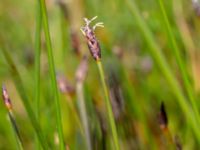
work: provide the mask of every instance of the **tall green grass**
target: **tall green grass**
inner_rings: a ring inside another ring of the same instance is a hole
[[[46,7],[45,0],[40,0],[40,5],[42,13],[42,19],[43,27],[45,35],[47,49],[48,53],[48,57],[49,69],[51,78],[52,86],[54,94],[56,111],[57,128],[58,132],[59,140],[60,149],[63,150],[65,149],[64,138],[62,126],[61,112],[59,99],[59,95],[57,86],[55,70],[53,54],[53,51],[50,37],[49,28],[47,13]]]
[[[200,137],[200,132],[198,129],[198,123],[196,117],[194,119],[194,110],[191,109],[182,91],[180,86],[174,76],[164,56],[160,50],[159,46],[155,43],[153,36],[151,32],[148,28],[139,12],[138,8],[137,8],[135,3],[130,1],[131,0],[126,0],[127,4],[127,5],[130,9],[138,26],[139,27],[142,34],[146,41],[149,46],[149,50],[156,63],[156,64],[162,72],[172,89],[172,91],[176,97],[179,104],[184,114],[187,118],[187,124],[189,124],[193,131],[195,135],[197,140],[199,141]]]
[[[13,88],[9,89],[16,101],[13,107],[22,139],[24,149],[68,149],[72,150],[79,149],[111,149],[115,150],[124,149],[162,149],[173,148],[177,144],[174,138],[177,134],[183,149],[198,149],[200,142],[200,132],[198,127],[200,122],[198,101],[199,97],[198,91],[194,89],[193,84],[198,85],[198,79],[193,79],[190,70],[195,64],[198,68],[198,51],[193,52],[198,48],[199,21],[189,8],[184,12],[185,5],[190,5],[188,1],[168,1],[159,0],[155,1],[123,0],[94,1],[92,0],[67,2],[58,0],[54,3],[50,1],[40,0],[32,2],[18,0],[14,1],[9,0],[3,2],[0,13],[1,20],[0,27],[0,82],[14,83],[17,93]],[[95,34],[102,48],[102,61],[96,60],[96,64],[89,58],[88,63],[88,75],[84,82],[77,82],[75,71],[82,55],[88,52],[78,27],[83,18],[77,18],[82,15],[86,17],[99,16],[106,26],[103,30],[96,30]],[[10,138],[6,125],[0,118],[0,148],[5,150],[15,147],[10,145],[16,145]],[[159,128],[158,116],[161,101],[164,101],[169,120],[168,133]],[[57,72],[63,74],[71,84],[72,90],[68,90],[68,82],[59,83],[55,76]],[[154,61],[147,70],[143,69],[143,61],[145,55]],[[18,94],[28,115],[24,114],[18,101]],[[73,37],[69,34],[72,29],[76,36],[76,45],[72,44]],[[74,50],[77,46],[81,50],[78,55]],[[112,93],[115,88],[118,93],[116,95]],[[183,23],[187,24],[187,31],[184,27]],[[6,114],[0,111],[0,117]],[[32,4],[36,4],[36,8],[32,8]],[[64,94],[60,87],[65,88]],[[174,12],[170,12],[172,8],[174,6]],[[114,50],[118,47],[119,53]],[[3,12],[5,9],[11,13]],[[16,137],[17,143],[20,138]],[[27,51],[32,53],[26,55]],[[180,41],[179,33],[182,37]],[[16,131],[12,132],[16,135]]]
[[[40,123],[40,119],[39,115],[40,111],[40,104],[39,106],[40,100],[40,92],[41,88],[40,87],[40,63],[41,47],[41,33],[42,19],[41,10],[39,0],[36,5],[36,21],[35,38],[35,112],[36,118]],[[37,137],[36,138],[36,148],[39,149],[39,143]]]
[[[186,68],[183,58],[183,54],[182,55],[180,54],[181,52],[180,50],[177,45],[177,43],[175,37],[174,39],[175,35],[173,35],[172,29],[169,22],[164,6],[164,4],[162,0],[159,0],[159,3],[162,15],[164,19],[164,22],[166,26],[169,38],[171,45],[171,47],[174,53],[175,53],[175,57],[178,65],[180,69],[180,73],[182,76],[182,77],[184,84],[184,88],[185,88],[189,99],[191,103],[195,114],[196,119],[200,124],[199,120],[200,121],[198,109],[197,105],[195,101],[195,96],[193,91],[194,91],[191,85],[188,75],[187,70],[187,66]],[[183,50],[182,52],[183,53]]]

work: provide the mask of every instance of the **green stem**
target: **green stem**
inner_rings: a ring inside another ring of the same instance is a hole
[[[111,128],[111,130],[113,137],[115,148],[116,150],[120,150],[118,138],[117,131],[115,123],[114,116],[113,114],[111,105],[109,96],[108,91],[106,84],[105,78],[104,76],[104,72],[102,64],[100,60],[95,61],[97,62],[97,64],[101,80],[102,84],[105,97],[105,99],[106,106],[108,113],[108,117]]]
[[[54,64],[53,53],[51,42],[49,30],[48,21],[47,12],[46,7],[45,0],[40,0],[40,6],[42,11],[42,15],[44,31],[46,40],[46,44],[48,53],[48,57],[49,67],[51,79],[53,90],[55,95],[56,109],[56,115],[57,125],[59,140],[60,145],[60,149],[63,150],[65,149],[64,138],[62,126],[61,114],[61,110],[60,106],[58,90],[57,86],[55,70]]]
[[[198,141],[200,142],[200,131],[198,128],[198,124],[195,119],[193,113],[193,112],[190,108],[181,90],[180,86],[177,81],[173,75],[167,62],[164,56],[161,52],[160,49],[155,42],[152,34],[145,23],[142,19],[141,14],[140,16],[139,11],[134,2],[129,0],[126,0],[127,3],[131,11],[135,18],[134,18],[138,25],[146,41],[150,48],[149,49],[157,65],[161,71],[171,87],[172,91],[176,97],[179,104],[184,114],[187,118],[188,119],[187,124],[188,122],[191,126],[196,136]]]
[[[41,30],[42,18],[41,11],[40,7],[39,0],[38,0],[36,6],[37,4],[36,8],[37,10],[36,19],[36,23],[35,40],[35,114],[36,118],[38,121],[39,123],[39,109],[40,93],[40,62],[41,46]],[[39,141],[38,140],[36,135],[36,149],[40,149]]]
[[[76,89],[78,100],[78,101],[80,112],[81,119],[83,124],[84,130],[86,137],[87,148],[88,150],[92,150],[91,143],[90,132],[88,122],[87,112],[86,110],[85,101],[83,93],[83,84],[79,82],[78,81],[76,85]]]
[[[164,7],[163,0],[159,0],[159,3],[160,7],[163,17],[166,27],[168,31],[168,35],[173,49],[175,53],[175,56],[176,60],[181,72],[181,74],[183,78],[184,87],[186,88],[186,91],[190,101],[194,110],[195,115],[199,124],[200,124],[200,120],[199,113],[197,106],[195,102],[195,100],[192,88],[186,72],[186,70],[182,60],[181,57],[177,44],[172,31],[169,21],[167,17],[167,15]]]
[[[23,150],[22,141],[18,128],[14,117],[12,113],[12,111],[8,111],[8,115],[13,131],[16,139],[17,145],[18,143],[18,148],[19,150]]]

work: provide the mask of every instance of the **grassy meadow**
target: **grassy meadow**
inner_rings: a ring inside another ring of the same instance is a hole
[[[5,0],[0,3],[0,75],[1,95],[0,108],[0,150],[55,150],[167,150],[171,149],[182,150],[195,150],[200,148],[200,54],[200,0],[143,0],[34,0]]]

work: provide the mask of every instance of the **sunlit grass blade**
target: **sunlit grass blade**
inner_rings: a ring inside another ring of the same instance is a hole
[[[42,13],[42,19],[43,27],[45,35],[47,49],[48,53],[48,57],[49,69],[51,78],[52,86],[54,92],[56,107],[56,114],[57,126],[59,139],[60,149],[63,150],[65,149],[64,138],[62,126],[61,111],[60,105],[59,96],[57,85],[56,78],[54,62],[53,53],[51,42],[49,30],[48,20],[46,7],[45,0],[40,0],[40,5]]]
[[[39,3],[39,0],[37,0],[36,9],[37,10],[36,13],[36,23],[35,40],[35,91],[34,89],[35,93],[35,114],[36,118],[38,121],[38,123],[40,119],[39,118],[39,110],[40,94],[40,62],[41,46],[41,28],[42,18],[41,11]],[[39,142],[36,136],[36,148],[39,149],[40,149]]]

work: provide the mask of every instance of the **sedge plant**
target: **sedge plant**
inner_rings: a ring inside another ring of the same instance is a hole
[[[105,75],[103,67],[101,60],[101,51],[99,43],[96,38],[94,31],[96,27],[103,27],[103,23],[101,22],[98,23],[91,28],[90,25],[91,22],[97,18],[97,17],[98,16],[94,17],[90,20],[89,20],[86,18],[84,18],[85,24],[85,26],[81,28],[81,30],[83,34],[86,38],[87,40],[87,44],[90,52],[92,56],[96,62],[96,63],[98,67],[99,73],[103,88],[105,98],[105,102],[108,115],[108,118],[111,129],[112,134],[115,147],[116,150],[119,150],[120,148],[119,143],[116,126],[112,109],[111,102],[109,96],[108,90],[105,79]]]

